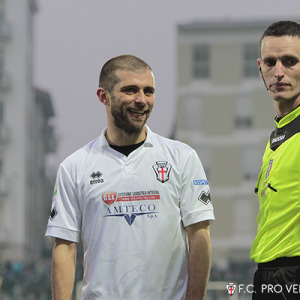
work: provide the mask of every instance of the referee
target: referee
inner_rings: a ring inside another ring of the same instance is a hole
[[[250,258],[259,264],[254,276],[254,291],[252,300],[278,300],[286,299],[291,300],[300,299],[300,132],[300,24],[293,21],[279,21],[269,26],[262,35],[260,42],[260,57],[258,61],[259,71],[268,92],[272,100],[276,115],[275,119],[276,127],[271,134],[264,153],[262,166],[255,191],[259,197],[260,209],[257,219],[258,224],[257,235],[252,246]]]

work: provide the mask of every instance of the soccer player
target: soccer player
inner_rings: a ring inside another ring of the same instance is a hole
[[[266,147],[256,189],[260,204],[260,209],[257,220],[258,224],[257,234],[252,247],[250,257],[259,265],[254,277],[254,288],[253,299],[258,300],[300,299],[299,291],[300,283],[300,132],[300,25],[292,21],[279,21],[269,26],[262,35],[260,42],[260,56],[258,63],[260,74],[265,83],[266,88],[272,100],[276,115],[275,119],[276,127],[272,133]]]
[[[151,113],[154,104],[155,84],[153,72],[148,64],[135,56],[124,55],[113,58],[105,63],[101,71],[97,95],[101,103],[105,106],[107,117],[107,127],[100,136],[65,159],[59,167],[46,234],[55,238],[52,269],[52,287],[54,300],[71,298],[74,282],[77,243],[82,239],[84,250],[84,272],[82,294],[82,299],[114,300],[118,299],[135,300],[179,300],[204,299],[209,275],[211,250],[209,224],[214,218],[209,187],[202,165],[195,151],[185,144],[159,136],[151,131],[146,122]]]

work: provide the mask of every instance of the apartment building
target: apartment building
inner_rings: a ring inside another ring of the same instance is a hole
[[[195,148],[201,159],[207,174],[211,189],[212,200],[215,210],[216,221],[211,227],[213,251],[213,263],[220,267],[227,268],[228,264],[249,261],[249,251],[256,233],[256,218],[259,206],[254,190],[261,163],[263,153],[268,138],[275,125],[273,119],[275,115],[271,101],[259,75],[256,61],[259,56],[259,40],[264,30],[273,21],[233,22],[195,22],[178,25],[177,72],[178,76],[177,89],[178,98],[175,137],[185,142]]]
[[[37,9],[35,0],[18,1],[14,0],[0,0],[0,261],[24,261],[38,258],[43,253],[44,243],[44,230],[50,203],[49,202],[52,183],[47,172],[47,156],[56,150],[56,142],[53,127],[54,110],[49,94],[34,87],[33,80],[33,19]]]

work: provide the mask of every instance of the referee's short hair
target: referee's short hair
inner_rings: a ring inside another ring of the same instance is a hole
[[[261,47],[262,41],[265,37],[270,36],[278,37],[285,36],[298,36],[300,39],[300,24],[294,21],[290,20],[281,20],[283,21],[278,21],[270,25],[264,32],[261,38],[259,45],[261,50]]]

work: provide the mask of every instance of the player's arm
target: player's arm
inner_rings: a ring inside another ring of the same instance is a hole
[[[75,275],[76,257],[77,245],[76,243],[56,238],[53,250],[52,259],[52,288],[53,300],[71,300],[74,283]]]
[[[206,290],[210,272],[211,262],[211,247],[209,227],[209,221],[204,221],[194,224],[190,225],[186,228],[188,236],[189,248],[189,262],[188,266],[189,278],[186,294],[185,300],[204,300],[205,298]]]

